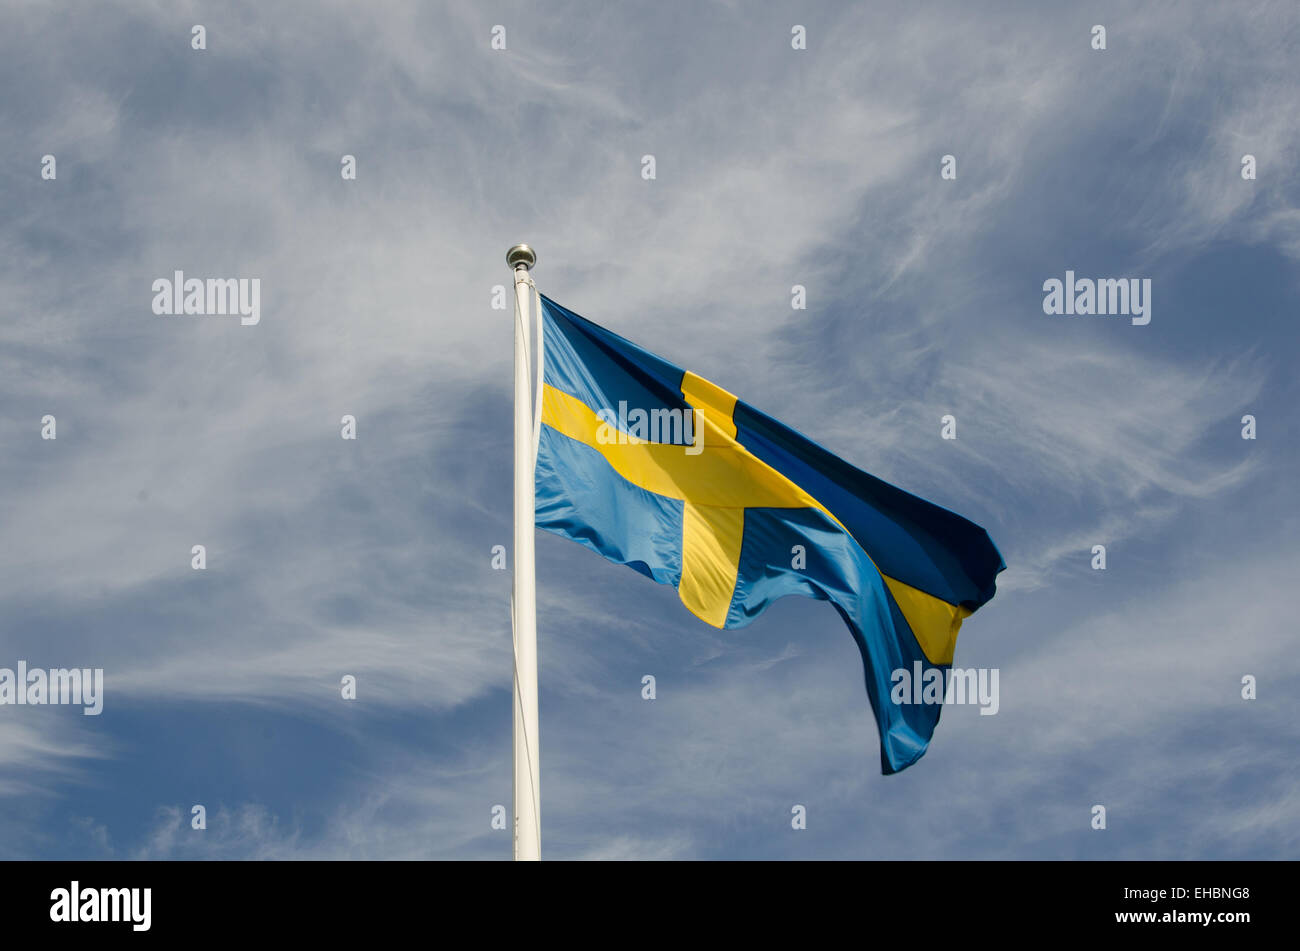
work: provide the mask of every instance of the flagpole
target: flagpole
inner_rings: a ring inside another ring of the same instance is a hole
[[[514,860],[540,860],[540,816],[535,574],[534,540],[535,527],[533,375],[538,359],[529,360],[531,333],[530,310],[532,286],[528,271],[536,262],[536,254],[525,244],[513,246],[507,253],[507,262],[514,272],[516,304],[514,353],[514,562],[512,602],[514,654],[513,739]]]

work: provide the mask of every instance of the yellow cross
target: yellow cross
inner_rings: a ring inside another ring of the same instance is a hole
[[[598,439],[602,422],[594,410],[576,398],[549,385],[544,386],[542,422],[599,452],[618,474],[641,489],[683,502],[682,574],[678,589],[680,599],[696,616],[716,627],[724,626],[737,579],[746,508],[816,508],[840,525],[835,516],[810,494],[739,444],[733,415],[737,397],[688,371],[681,382],[684,400],[696,410],[696,427],[703,423],[702,452],[688,455],[687,446],[650,442],[629,437],[625,443]],[[960,623],[970,612],[882,574],[930,662],[950,664]]]

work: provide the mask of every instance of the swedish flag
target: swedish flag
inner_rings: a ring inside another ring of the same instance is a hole
[[[696,374],[684,371],[542,296],[545,358],[536,481],[536,524],[675,589],[690,612],[717,628],[744,627],[781,596],[794,594],[832,602],[847,623],[863,658],[867,690],[880,732],[882,772],[895,773],[923,756],[939,718],[941,704],[893,702],[893,672],[940,669],[946,679],[961,621],[993,597],[1003,558],[983,528],[859,470]]]

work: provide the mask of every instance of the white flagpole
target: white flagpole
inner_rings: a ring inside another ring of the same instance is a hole
[[[532,288],[529,272],[537,257],[527,245],[512,246],[507,255],[507,263],[514,270],[516,305],[514,352],[514,554],[512,609],[514,653],[513,738],[514,859],[518,860],[540,860],[540,812],[535,578],[534,397],[534,372],[538,366],[539,354],[529,358],[531,335],[530,308]]]

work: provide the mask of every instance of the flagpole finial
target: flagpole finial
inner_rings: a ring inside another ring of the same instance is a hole
[[[507,254],[507,263],[512,270],[521,265],[526,269],[530,269],[536,264],[536,253],[526,244],[519,244],[510,248]]]

